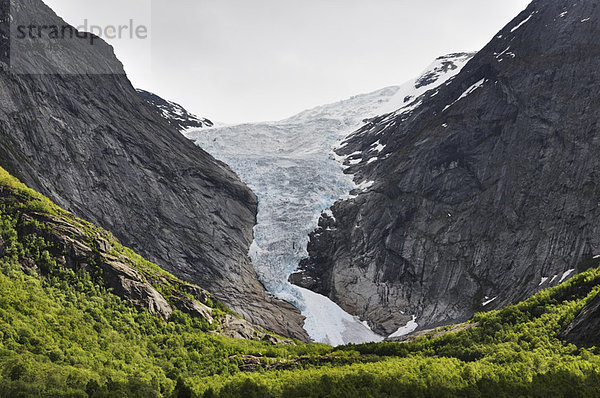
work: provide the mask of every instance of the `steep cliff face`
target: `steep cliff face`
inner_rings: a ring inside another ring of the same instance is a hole
[[[44,26],[67,26],[64,22],[39,0],[22,0],[11,4],[7,1],[0,2],[1,19],[0,100],[0,164],[28,185],[77,215],[109,229],[126,244],[167,270],[210,291],[241,315],[259,325],[283,334],[306,339],[300,314],[291,305],[272,299],[265,293],[247,256],[256,216],[257,201],[255,196],[226,165],[217,161],[185,138],[140,97],[128,80],[109,46],[97,38],[92,46],[88,40],[57,40],[44,36],[18,43],[21,52],[33,46],[30,53],[15,53],[14,41],[8,41],[16,23]]]
[[[346,140],[337,154],[347,157],[348,172],[356,175],[356,182],[371,187],[354,198],[332,206],[333,217],[323,216],[309,243],[310,258],[301,265],[301,273],[294,282],[329,296],[344,309],[367,320],[380,333],[390,334],[409,322],[422,328],[464,321],[476,311],[500,307],[526,297],[540,289],[556,284],[573,274],[579,260],[600,250],[600,158],[598,154],[600,142],[600,1],[594,0],[569,3],[558,1],[535,1],[511,22],[448,83],[423,95],[414,107],[376,118]]]

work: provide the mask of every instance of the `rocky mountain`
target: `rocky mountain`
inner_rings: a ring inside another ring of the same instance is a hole
[[[153,106],[169,124],[172,127],[182,132],[191,129],[198,129],[213,126],[213,122],[208,119],[199,117],[190,113],[180,105],[171,101],[166,100],[153,93],[139,89],[138,88],[137,91],[142,98]]]
[[[127,78],[111,47],[95,36],[79,34],[56,38],[45,27],[64,27],[67,33],[73,30],[40,0],[20,0],[0,2],[0,164],[29,186],[47,196],[60,206],[113,232],[124,243],[178,277],[196,283],[206,289],[247,319],[261,326],[279,333],[303,339],[309,338],[301,327],[303,318],[294,307],[267,295],[247,255],[252,240],[257,208],[257,198],[225,164],[217,161],[184,137],[138,94]],[[40,35],[21,35],[21,27],[40,26]]]
[[[257,191],[258,200],[229,168],[192,144],[134,90],[108,45],[89,35],[70,38],[18,37],[21,30],[42,23],[41,32],[63,22],[38,0],[0,1],[0,164],[74,211],[106,225],[188,281],[175,276],[126,247],[107,230],[75,216],[0,168],[0,397],[194,397],[520,397],[600,397],[600,357],[598,333],[600,314],[600,257],[598,253],[598,126],[599,101],[598,0],[565,4],[552,0],[536,0],[477,56],[459,54],[439,58],[425,74],[403,86],[391,87],[313,109],[283,121],[186,132],[188,136],[230,162]],[[300,312],[265,293],[247,255],[256,219],[250,256],[269,291],[298,305],[306,317],[307,331],[333,344],[368,338],[393,340],[335,346],[286,340],[236,316],[204,289],[188,280],[200,281],[252,319],[307,340]],[[463,318],[474,310],[496,308],[540,289],[536,294],[517,304],[478,314],[465,323],[411,333],[415,329]],[[329,297],[286,283],[301,256],[311,254],[293,279]],[[307,229],[319,222],[305,253]]]
[[[535,0],[500,32],[451,81],[422,95],[414,105],[373,119],[347,139],[337,151],[357,183],[369,187],[354,198],[336,203],[311,235],[308,250],[310,258],[302,263],[294,282],[331,298],[342,308],[368,322],[375,331],[385,335],[465,321],[477,311],[499,308],[522,299],[543,288],[555,285],[574,275],[581,260],[595,255],[600,249],[600,178],[600,127],[600,2],[596,0],[573,2]]]
[[[281,121],[235,125],[187,132],[185,135],[211,154],[231,166],[259,197],[258,216],[250,256],[261,280],[269,292],[295,305],[306,318],[304,326],[313,340],[335,345],[380,340],[384,337],[374,333],[357,318],[346,312],[326,297],[290,284],[287,279],[296,269],[300,261],[307,257],[308,234],[316,227],[320,214],[340,198],[349,196],[348,192],[364,188],[354,184],[351,177],[345,174],[333,151],[335,145],[368,119],[392,109],[413,104],[421,94],[442,84],[457,74],[473,54],[458,53],[438,58],[418,77],[400,86],[389,87],[370,93],[357,95],[345,100],[313,108]]]

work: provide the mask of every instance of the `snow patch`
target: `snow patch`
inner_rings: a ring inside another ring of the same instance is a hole
[[[365,181],[357,185],[357,189],[361,190],[362,191],[366,190],[371,187],[375,184],[375,181]]]
[[[479,88],[482,87],[485,82],[485,78],[484,78],[479,81],[471,86],[465,91],[464,91],[458,99],[451,104],[446,106],[443,110],[443,112],[461,100],[465,98]]]
[[[589,21],[591,18],[584,18],[586,19],[582,19],[581,22],[582,23]]]
[[[538,286],[540,286],[546,282],[549,278],[550,277],[543,277],[542,276],[541,281]]]
[[[413,332],[418,328],[418,324],[416,322],[417,317],[413,315],[411,320],[405,325],[401,327],[395,332],[388,337],[391,338],[396,338],[400,337],[405,336]]]
[[[566,271],[565,271],[562,276],[560,280],[559,279],[559,283],[561,283],[569,277],[575,270],[576,269],[570,269]]]
[[[342,149],[348,145],[350,143],[346,141],[341,141],[334,145],[334,150]]]
[[[497,57],[495,58],[498,59],[501,61],[500,57],[501,57],[508,52],[509,49],[510,51],[510,46],[507,46],[505,50],[500,53],[495,53],[493,54]]]
[[[568,13],[568,11],[566,11],[562,12],[559,16],[559,18],[564,18]]]
[[[491,303],[497,299],[497,296],[490,299],[488,296],[485,296],[485,301],[482,302],[482,306],[486,306]]]
[[[296,287],[301,294],[303,303],[301,309],[302,314],[306,317],[304,328],[312,338],[316,341],[336,346],[344,344],[350,341],[358,344],[369,342],[378,342],[385,339],[375,333],[366,325],[344,311],[336,304],[327,298],[304,288]]]
[[[372,147],[371,149],[372,151],[381,152],[386,146],[387,145],[382,145],[379,140],[377,141],[370,146]]]
[[[415,105],[417,99],[428,91],[432,90],[441,85],[448,82],[457,75],[471,58],[471,54],[461,54],[456,56],[441,57],[437,59],[418,77],[402,85],[394,96],[378,110],[379,114],[384,114],[392,112],[401,113],[406,113],[417,108],[421,104]],[[427,84],[423,84],[424,77],[428,77]],[[447,66],[450,61],[452,67],[448,68]]]
[[[534,14],[535,13],[532,13],[523,21],[513,28],[512,28],[510,32],[512,33],[516,31],[517,30],[531,19]]]

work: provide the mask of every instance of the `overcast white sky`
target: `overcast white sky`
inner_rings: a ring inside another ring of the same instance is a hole
[[[193,113],[223,122],[278,120],[314,106],[344,99],[350,96],[402,83],[420,72],[437,56],[452,52],[480,50],[493,35],[527,6],[529,0],[266,0],[43,0],[70,23],[77,26],[88,18],[88,24],[109,25],[125,24],[132,18],[135,25],[149,25],[150,38],[145,40],[125,38],[111,41],[129,76],[136,87],[143,88],[180,103]]]

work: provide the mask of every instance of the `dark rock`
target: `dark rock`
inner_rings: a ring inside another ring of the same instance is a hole
[[[580,345],[592,346],[600,344],[600,295],[598,295],[586,305],[576,317],[561,333],[560,337],[568,342]]]
[[[377,333],[390,334],[416,314],[420,329],[466,321],[477,311],[496,308],[524,299],[542,288],[557,284],[564,272],[575,268],[580,259],[600,251],[600,128],[600,1],[571,2],[537,0],[502,30],[451,82],[423,96],[421,106],[408,113],[385,115],[375,119],[349,138],[338,154],[348,155],[359,150],[367,154],[361,163],[348,168],[358,182],[375,180],[374,186],[354,199],[337,203],[332,209],[336,221],[335,228],[325,228],[325,219],[311,236],[308,260],[301,264],[301,272],[292,280],[328,296],[347,311],[369,321]],[[370,164],[367,149],[376,141],[387,147]],[[485,296],[496,299],[484,307]],[[557,275],[553,282],[540,280]]]
[[[91,46],[87,41],[35,39],[35,51],[11,51],[9,21],[42,26],[66,26],[41,0],[0,1],[0,143],[0,164],[27,185],[47,196],[60,206],[83,218],[112,231],[124,244],[180,278],[200,285],[245,318],[274,332],[307,340],[308,336],[302,328],[303,318],[297,309],[266,294],[247,255],[252,240],[257,208],[256,197],[227,166],[216,160],[185,138],[156,112],[133,88],[109,45],[98,39]],[[85,253],[86,247],[73,247],[75,257]],[[45,73],[26,74],[12,73],[20,71],[36,71]]]
[[[23,268],[23,271],[29,275],[40,275],[41,271],[35,262],[35,261],[29,258],[23,258],[25,259],[21,259],[20,263]]]

